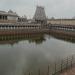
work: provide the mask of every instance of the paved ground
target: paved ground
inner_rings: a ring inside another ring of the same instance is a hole
[[[59,75],[75,75],[75,65],[74,67],[64,71]]]

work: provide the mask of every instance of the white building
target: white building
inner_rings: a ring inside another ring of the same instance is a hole
[[[16,12],[14,12],[10,10],[8,12],[2,11],[0,11],[0,22],[16,22],[18,19],[18,14],[17,16]]]

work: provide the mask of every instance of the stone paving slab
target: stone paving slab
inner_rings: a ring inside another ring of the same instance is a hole
[[[75,75],[75,65],[74,67],[64,71],[60,74],[58,75]]]

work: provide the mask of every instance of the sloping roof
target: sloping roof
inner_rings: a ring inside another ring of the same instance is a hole
[[[46,16],[45,12],[44,7],[40,6],[37,6],[35,14],[33,18],[33,19],[38,20],[46,20]]]

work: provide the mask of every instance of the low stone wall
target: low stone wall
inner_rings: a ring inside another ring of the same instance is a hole
[[[31,34],[42,33],[49,33],[49,29],[17,29],[13,30],[15,29],[10,30],[12,29],[6,30],[8,29],[2,30],[4,29],[0,30],[0,35],[14,35],[19,34],[17,35],[22,34],[20,35],[25,34],[29,34],[27,33]]]
[[[75,32],[66,31],[62,30],[57,30],[51,29],[50,32],[52,34],[57,34],[55,35],[59,34],[57,35],[69,36],[75,37]]]

